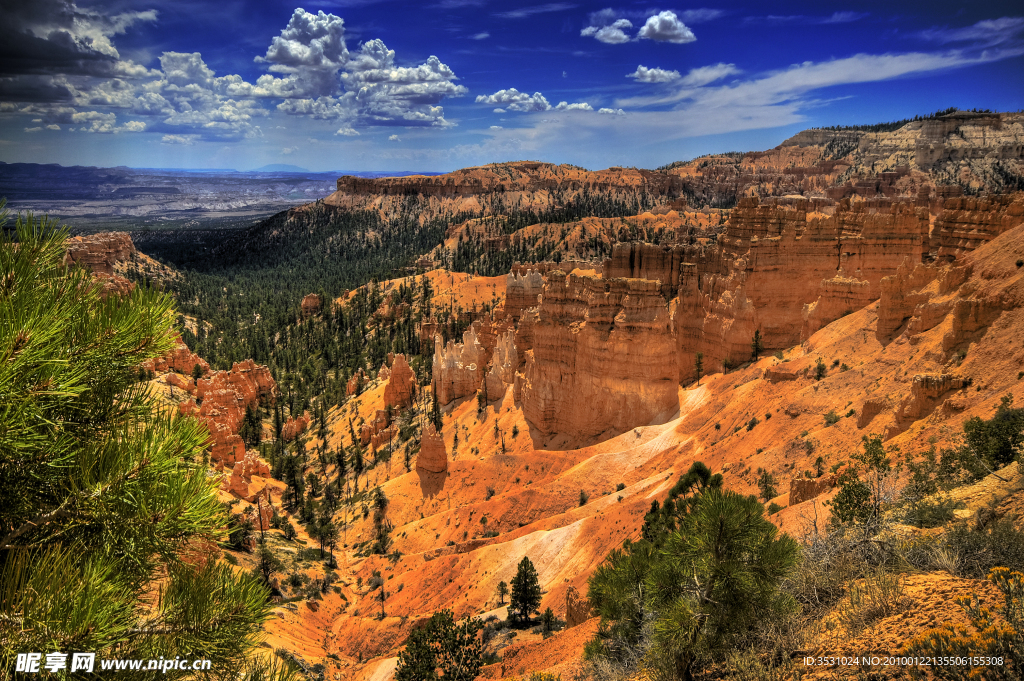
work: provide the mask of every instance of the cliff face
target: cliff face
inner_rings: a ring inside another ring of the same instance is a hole
[[[533,350],[528,353],[522,397],[526,419],[543,434],[570,433],[584,438],[593,437],[610,430],[622,431],[670,415],[677,410],[678,375],[671,315],[657,282],[634,279],[606,280],[593,276],[563,275],[550,273],[533,331]]]
[[[1004,195],[994,195],[981,198],[964,197],[945,199],[942,210],[936,218],[932,234],[932,245],[941,261],[950,262],[959,256],[976,249],[1002,233],[1024,222],[1024,192]]]
[[[514,162],[467,168],[436,176],[411,176],[387,178],[363,178],[348,176],[339,178],[336,192],[323,200],[322,205],[331,208],[372,210],[387,214],[401,208],[413,196],[418,203],[417,212],[422,220],[428,220],[443,213],[452,214],[465,213],[480,216],[507,214],[510,206],[542,211],[577,200],[584,194],[602,194],[610,198],[632,201],[644,197],[666,205],[677,199],[682,186],[678,178],[663,171],[618,168],[590,171],[574,166],[534,162]],[[496,236],[492,247],[501,247],[503,240]],[[292,211],[289,215],[309,209],[301,207]]]
[[[544,277],[538,272],[531,269],[521,274],[510,272],[507,277],[505,311],[517,324],[524,310],[536,306],[544,285]]]
[[[129,234],[120,232],[106,232],[89,235],[73,237],[66,242],[67,253],[66,258],[68,262],[73,262],[82,266],[97,274],[114,275],[114,266],[117,262],[126,260],[137,252]]]
[[[696,352],[703,353],[706,371],[716,370],[724,363],[737,364],[750,358],[753,333],[759,329],[765,349],[784,348],[795,344],[826,324],[869,303],[880,295],[882,278],[896,271],[903,262],[919,263],[923,258],[928,227],[927,211],[907,203],[882,201],[858,202],[842,201],[832,207],[832,214],[807,214],[808,202],[801,200],[759,202],[755,197],[742,200],[734,210],[719,241],[718,251],[693,251],[694,263],[680,262],[677,308],[674,314],[679,343],[680,377],[687,381],[693,377]],[[658,269],[674,275],[676,264],[670,261]]]
[[[1024,115],[1017,113],[982,114],[969,112],[954,112],[937,118],[908,123],[896,130],[884,132],[813,129],[802,131],[772,150],[706,157],[671,166],[668,172],[678,177],[693,204],[728,205],[745,196],[781,196],[798,194],[839,199],[856,195],[864,198],[902,197],[920,200],[924,206],[931,201],[937,213],[949,187],[993,192],[1005,191],[1006,177],[1024,174]]]
[[[679,187],[678,179],[661,172],[635,169],[611,168],[599,171],[588,171],[574,166],[537,162],[514,162],[467,168],[436,176],[410,176],[374,179],[349,176],[340,177],[337,183],[338,192],[354,196],[399,196],[416,195],[448,197],[469,197],[491,192],[512,193],[518,192],[531,193],[559,190],[565,192],[591,191],[602,192],[639,188],[658,195],[666,194]]]

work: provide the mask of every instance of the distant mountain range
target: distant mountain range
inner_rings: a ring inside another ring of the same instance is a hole
[[[337,179],[345,174],[369,178],[441,174],[436,172],[387,171],[310,171],[294,165],[272,164],[250,171],[239,171],[232,169],[172,169],[77,166],[64,166],[56,164],[14,163],[0,162],[0,198],[6,198],[14,209],[44,212],[63,217],[166,217],[173,213],[191,212],[216,213],[247,211],[276,212],[288,206],[305,203],[327,196],[335,190]]]
[[[308,169],[289,164],[268,164],[252,170],[251,172],[287,172],[306,173],[310,172]]]

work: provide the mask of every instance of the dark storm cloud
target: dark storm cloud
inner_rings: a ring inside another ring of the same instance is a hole
[[[10,32],[0,44],[0,76],[39,74],[88,75],[101,76],[113,75],[118,58],[93,50],[84,49],[72,39],[67,32],[55,31],[46,39],[24,32]]]
[[[109,38],[125,31],[129,26],[139,21],[153,21],[156,17],[155,11],[127,12],[115,15],[105,15],[91,10],[80,8],[71,0],[0,0],[0,11],[5,21],[5,36],[0,48],[0,76],[41,75],[128,77],[145,75],[145,69],[131,62],[123,61]]]

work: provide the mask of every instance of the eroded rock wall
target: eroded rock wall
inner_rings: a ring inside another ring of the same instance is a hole
[[[932,234],[932,241],[940,261],[950,262],[956,258],[979,247],[1006,231],[1024,222],[1024,193],[994,195],[983,197],[962,197],[946,199],[942,210],[936,218]]]
[[[455,400],[475,393],[480,386],[486,364],[486,351],[479,342],[475,330],[472,326],[463,334],[463,343],[458,344],[451,341],[444,346],[440,336],[435,336],[435,348],[433,360],[433,386],[435,398],[442,404],[448,404]]]
[[[543,434],[568,433],[587,439],[610,430],[619,432],[669,416],[677,410],[678,373],[675,358],[675,341],[669,308],[661,294],[659,282],[636,279],[604,279],[599,277],[570,275],[554,272],[549,275],[533,330],[533,349],[528,354],[522,397],[526,419]]]
[[[522,274],[511,272],[507,275],[505,309],[506,313],[518,324],[522,314],[525,310],[536,306],[544,285],[544,278],[540,273],[534,270],[528,270]]]
[[[894,273],[903,262],[920,263],[926,248],[928,221],[927,211],[912,204],[880,200],[853,203],[847,200],[835,204],[833,215],[807,214],[808,202],[798,199],[773,200],[763,203],[754,197],[741,200],[731,215],[716,252],[702,255],[697,263],[680,262],[678,297],[674,311],[680,377],[687,382],[695,376],[694,362],[698,351],[703,354],[705,372],[719,371],[723,366],[739,364],[750,357],[753,334],[759,330],[765,349],[794,346],[822,326],[879,298],[883,276]]]
[[[105,232],[90,235],[71,237],[66,242],[66,261],[75,263],[97,274],[114,275],[114,265],[118,262],[129,258],[137,252],[129,234],[122,232]]]

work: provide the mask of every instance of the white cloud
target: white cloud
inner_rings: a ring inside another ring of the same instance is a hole
[[[28,127],[24,128],[24,132],[28,133],[32,133],[42,131],[44,127],[38,126],[34,127]]]
[[[828,24],[847,23],[856,21],[869,15],[866,13],[861,13],[850,11],[836,11],[830,16],[822,20],[821,23]]]
[[[483,40],[489,38],[490,34],[487,32],[480,32],[469,37],[474,40]]]
[[[549,3],[547,4],[525,7],[519,9],[497,13],[494,15],[502,18],[517,19],[526,18],[537,14],[546,13],[557,12],[575,8],[578,5],[569,3]]]
[[[176,136],[192,134],[223,140],[253,139],[263,136],[255,121],[272,113],[265,100],[276,100],[278,112],[339,122],[339,130],[352,130],[363,125],[414,125],[449,126],[440,101],[468,93],[451,68],[432,55],[420,65],[402,65],[382,41],[369,39],[351,52],[346,45],[344,20],[333,14],[295,9],[281,33],[272,39],[263,56],[254,59],[269,71],[250,82],[235,74],[218,76],[198,52],[164,52],[159,59],[161,68],[150,70],[120,58],[110,39],[134,23],[156,19],[156,12],[130,12],[107,17],[95,10],[78,10],[72,0],[41,0],[10,16],[16,30],[50,35],[62,26],[75,28],[76,33],[57,39],[78,43],[80,52],[107,66],[88,68],[104,77],[68,77],[33,72],[0,79],[0,100],[24,96],[42,114],[56,124],[67,109],[78,114],[89,108],[96,117],[79,124],[79,130],[98,132],[127,132],[145,130]],[[148,119],[117,126],[114,111]]]
[[[668,9],[648,18],[646,22],[639,32],[639,37],[661,42],[682,43],[694,42],[696,38],[692,31],[679,19],[675,13]]]
[[[489,129],[494,130],[499,130],[503,129],[503,126],[496,125],[492,125]]]
[[[650,83],[665,83],[680,79],[682,75],[677,71],[658,68],[648,68],[640,64],[633,73],[628,74],[626,76],[634,79],[639,82]]]
[[[718,63],[718,64],[695,68],[690,70],[687,75],[683,78],[680,84],[686,87],[695,87],[705,85],[731,75],[742,72],[733,64]]]
[[[625,33],[625,29],[632,28],[632,23],[626,18],[615,20],[612,24],[601,27],[591,25],[583,29],[580,35],[587,37],[593,37],[599,41],[609,44],[620,44],[631,41],[631,38]]]
[[[284,98],[278,109],[291,115],[306,115],[314,118],[344,120],[373,124],[401,121],[406,123],[447,126],[440,99],[464,95],[469,89],[454,83],[457,78],[452,69],[432,55],[420,66],[404,67],[395,64],[395,52],[378,39],[366,41],[356,53],[349,52],[345,46],[343,21],[339,17],[321,12],[316,16],[296,8],[289,25],[260,61],[273,63],[269,70],[286,74],[283,79],[267,74],[257,80],[256,96],[271,96]]]
[[[297,149],[294,147],[286,147],[281,149],[281,153],[284,155],[289,155],[293,153]]]
[[[563,111],[593,111],[593,109],[589,103],[583,102],[571,104],[565,101],[562,101],[554,107],[554,110]]]
[[[702,8],[698,9],[681,11],[678,16],[684,22],[688,24],[696,24],[711,21],[725,15],[723,10],[707,8]]]
[[[161,138],[161,143],[168,144],[177,144],[189,146],[194,145],[196,141],[201,136],[194,134],[179,135],[175,134],[166,134]]]
[[[257,62],[272,63],[271,70],[286,73],[302,67],[325,67],[334,69],[341,68],[347,60],[348,52],[344,39],[344,22],[342,18],[332,14],[326,14],[321,10],[315,16],[298,7],[293,13],[288,24],[279,35],[274,37],[264,57],[256,57]]]
[[[486,104],[499,104],[503,106],[494,109],[494,113],[503,113],[507,111],[526,112],[540,112],[552,110],[565,111],[593,111],[591,105],[585,102],[570,103],[563,101],[553,107],[540,92],[536,92],[532,95],[519,91],[515,88],[508,88],[496,92],[490,95],[480,95],[476,97],[476,102]]]
[[[49,130],[59,130],[61,129],[59,125],[55,124],[51,124],[44,127]]]
[[[976,41],[986,45],[995,45],[1005,43],[1017,37],[1024,28],[1024,17],[1003,17],[998,19],[980,21],[971,26],[957,29],[932,29],[924,31],[920,34],[923,38],[943,43],[969,41]]]
[[[480,95],[476,97],[476,103],[495,104],[503,105],[501,113],[505,110],[522,112],[539,111],[545,111],[551,109],[549,102],[540,92],[536,92],[532,95],[519,91],[515,88],[508,88],[496,92],[490,95]]]
[[[860,54],[850,57],[820,62],[807,62],[744,80],[721,85],[688,85],[680,81],[671,92],[654,95],[618,99],[615,104],[635,109],[647,109],[652,116],[668,115],[694,134],[712,134],[793,124],[803,120],[800,111],[816,102],[807,96],[816,90],[847,84],[883,81],[908,76],[952,69],[1024,54],[1024,46],[1011,51],[986,50],[972,57],[960,50],[944,53]],[[694,77],[694,83],[728,71],[731,65],[717,65],[694,70],[702,78]]]
[[[622,108],[614,109],[605,107],[598,110],[599,114],[620,116],[624,116],[625,112]]]
[[[395,134],[393,134],[388,137],[388,141],[401,141],[399,135]]]
[[[344,127],[338,129],[335,133],[335,135],[348,136],[358,136],[361,134],[354,129],[350,127]]]

